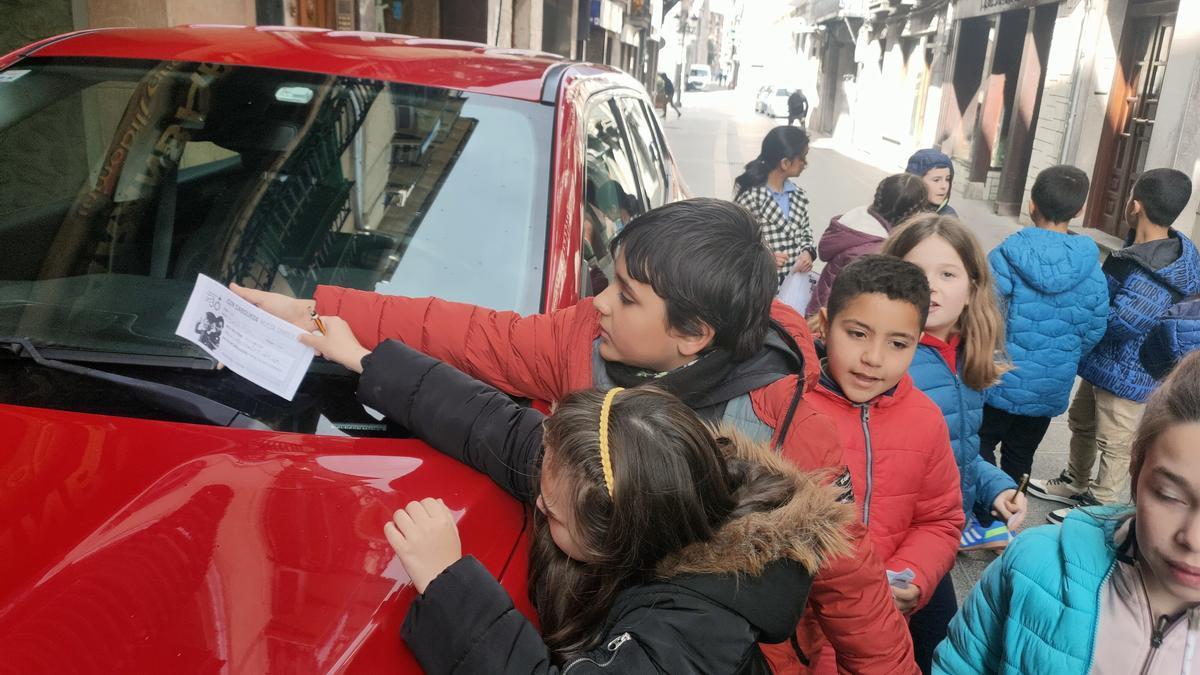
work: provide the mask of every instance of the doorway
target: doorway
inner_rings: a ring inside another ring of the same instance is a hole
[[[1121,43],[1119,63],[1115,73],[1094,172],[1093,189],[1085,222],[1112,235],[1124,238],[1129,228],[1124,220],[1124,209],[1137,176],[1143,171],[1155,120],[1173,34],[1178,3],[1173,2],[1134,2],[1129,7]]]

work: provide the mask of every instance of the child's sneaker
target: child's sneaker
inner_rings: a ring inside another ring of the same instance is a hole
[[[1087,490],[1077,490],[1067,471],[1063,470],[1058,478],[1046,480],[1034,479],[1029,480],[1028,495],[1044,500],[1062,503],[1073,507],[1079,505]]]
[[[1083,506],[1097,506],[1101,504],[1092,496],[1090,491],[1079,496],[1075,505],[1054,510],[1047,514],[1047,521],[1054,524],[1060,524],[1064,521],[1068,514],[1076,508]]]
[[[1004,549],[1012,539],[1012,535],[1004,521],[994,521],[986,527],[982,526],[973,516],[960,538],[960,551],[968,551],[986,549]]]

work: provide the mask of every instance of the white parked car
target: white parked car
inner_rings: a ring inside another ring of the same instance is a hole
[[[770,86],[763,86],[756,89],[754,104],[754,109],[756,113],[765,113],[765,103],[768,96],[774,89]]]
[[[686,86],[688,90],[703,90],[708,87],[712,80],[712,75],[711,68],[706,65],[692,65],[689,70],[686,82]]]
[[[788,117],[788,108],[787,101],[793,90],[788,88],[774,86],[769,88],[762,98],[761,108],[764,113],[771,117]]]

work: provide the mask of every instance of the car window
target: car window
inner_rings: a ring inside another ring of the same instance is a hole
[[[0,83],[0,335],[23,336],[57,356],[122,365],[154,363],[138,376],[194,390],[285,429],[310,431],[335,403],[317,386],[288,403],[216,374],[206,354],[174,333],[198,274],[298,297],[310,297],[319,283],[412,296],[432,296],[525,313],[540,311],[548,220],[553,106],[455,90],[295,71],[171,61],[29,58]],[[16,397],[34,387],[0,387],[0,402],[29,403]],[[317,361],[313,373],[342,372]],[[338,394],[353,404],[353,391]]]
[[[631,219],[644,211],[645,207],[640,196],[628,142],[617,119],[612,98],[591,102],[586,118],[585,181],[582,220],[584,265],[582,271],[581,288],[584,295],[601,292],[611,276],[611,259],[608,253],[609,242]]]
[[[668,193],[665,166],[660,147],[657,142],[657,137],[645,107],[640,100],[632,97],[618,97],[616,101],[625,123],[638,171],[638,176],[647,200],[647,207],[652,208],[663,205],[667,200]]]
[[[173,331],[197,274],[308,298],[320,283],[393,294],[428,295],[528,313],[540,309],[548,201],[551,110],[533,103],[434,88],[298,72],[174,62],[82,62],[23,60],[23,76],[0,83],[0,174],[21,179],[0,182],[0,334],[23,334],[47,344],[113,352],[200,356]]]

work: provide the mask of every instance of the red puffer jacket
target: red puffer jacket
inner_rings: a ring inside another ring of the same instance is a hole
[[[890,393],[882,394],[866,405],[857,405],[845,398],[829,376],[824,374],[808,400],[813,407],[835,419],[845,461],[850,469],[854,493],[875,551],[890,571],[914,570],[914,582],[921,590],[918,607],[925,605],[938,582],[952,567],[958,548],[963,519],[958,470],[941,410],[923,393],[914,387],[906,373]]]
[[[361,343],[370,350],[385,339],[397,339],[513,395],[555,402],[572,391],[593,387],[592,347],[599,334],[599,315],[589,299],[554,313],[526,316],[434,299],[393,296],[322,286],[315,293],[318,314],[337,315],[348,322]],[[850,555],[828,561],[814,580],[807,610],[796,635],[804,654],[815,655],[825,646],[825,634],[838,651],[839,665],[845,672],[894,675],[919,672],[913,662],[911,642],[905,622],[893,604],[882,564],[875,555],[860,523],[850,529],[854,550]],[[842,474],[845,468],[833,423],[809,405],[806,398],[800,400],[782,447],[784,455],[802,469]],[[797,379],[793,374],[750,393],[754,413],[771,428],[778,430],[792,405]],[[795,310],[776,302],[771,316],[794,336],[804,355],[806,389],[811,390],[820,372],[807,324]],[[776,673],[800,673],[803,669],[790,645],[763,645]]]

